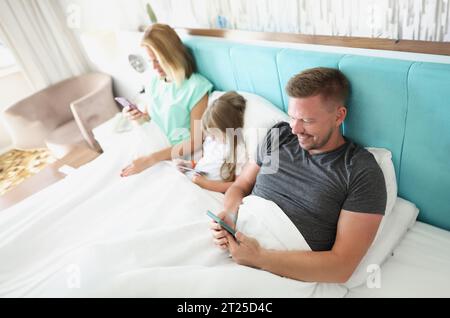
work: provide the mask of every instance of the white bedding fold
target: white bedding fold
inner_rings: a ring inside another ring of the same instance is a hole
[[[248,236],[256,238],[261,246],[267,249],[282,250],[293,250],[312,251],[302,235],[282,210],[273,202],[257,196],[251,195],[244,198],[243,203],[239,209],[239,216],[237,222],[237,229]]]

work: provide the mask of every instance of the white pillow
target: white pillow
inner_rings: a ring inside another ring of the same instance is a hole
[[[390,151],[386,149],[382,148],[373,148],[369,147],[365,149],[367,149],[374,157],[381,169],[383,173],[385,180],[387,196],[387,201],[386,205],[385,216],[390,214],[394,206],[397,196],[397,189],[396,176],[394,166],[392,160],[392,155]]]
[[[262,142],[269,129],[279,122],[284,121],[289,122],[289,116],[270,102],[262,97],[251,93],[240,91],[236,91],[247,100],[244,118],[244,124],[243,135],[246,149],[250,159],[256,160],[256,156],[258,144]],[[218,98],[226,92],[220,91],[214,91],[209,96],[208,107]]]
[[[353,288],[366,283],[367,279],[372,273],[368,271],[371,265],[381,266],[399,243],[406,233],[414,224],[419,211],[414,204],[401,198],[397,197],[394,203],[394,206],[390,214],[384,217],[381,223],[375,239],[365,256],[363,258],[351,277],[344,285],[348,288]]]

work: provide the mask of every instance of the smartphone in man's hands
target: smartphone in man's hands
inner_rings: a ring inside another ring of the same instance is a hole
[[[206,214],[210,217],[223,228],[234,237],[235,237],[236,233],[236,231],[223,220],[221,219],[216,215],[212,212],[208,210]]]

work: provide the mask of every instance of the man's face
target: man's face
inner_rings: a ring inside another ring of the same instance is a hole
[[[152,50],[150,48],[146,47],[146,49],[152,65],[152,68],[156,71],[160,78],[165,78],[166,76],[166,74],[160,64],[156,56]]]
[[[302,98],[290,98],[289,103],[289,108],[288,113],[291,119],[290,124],[293,133],[297,136],[300,146],[307,151],[319,153],[328,146],[328,144],[334,133],[345,118],[345,108],[331,105],[319,95]]]

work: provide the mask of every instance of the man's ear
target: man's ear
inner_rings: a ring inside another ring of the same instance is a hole
[[[347,108],[344,106],[339,106],[337,110],[336,117],[336,126],[340,126],[344,121],[346,117],[347,113]]]

